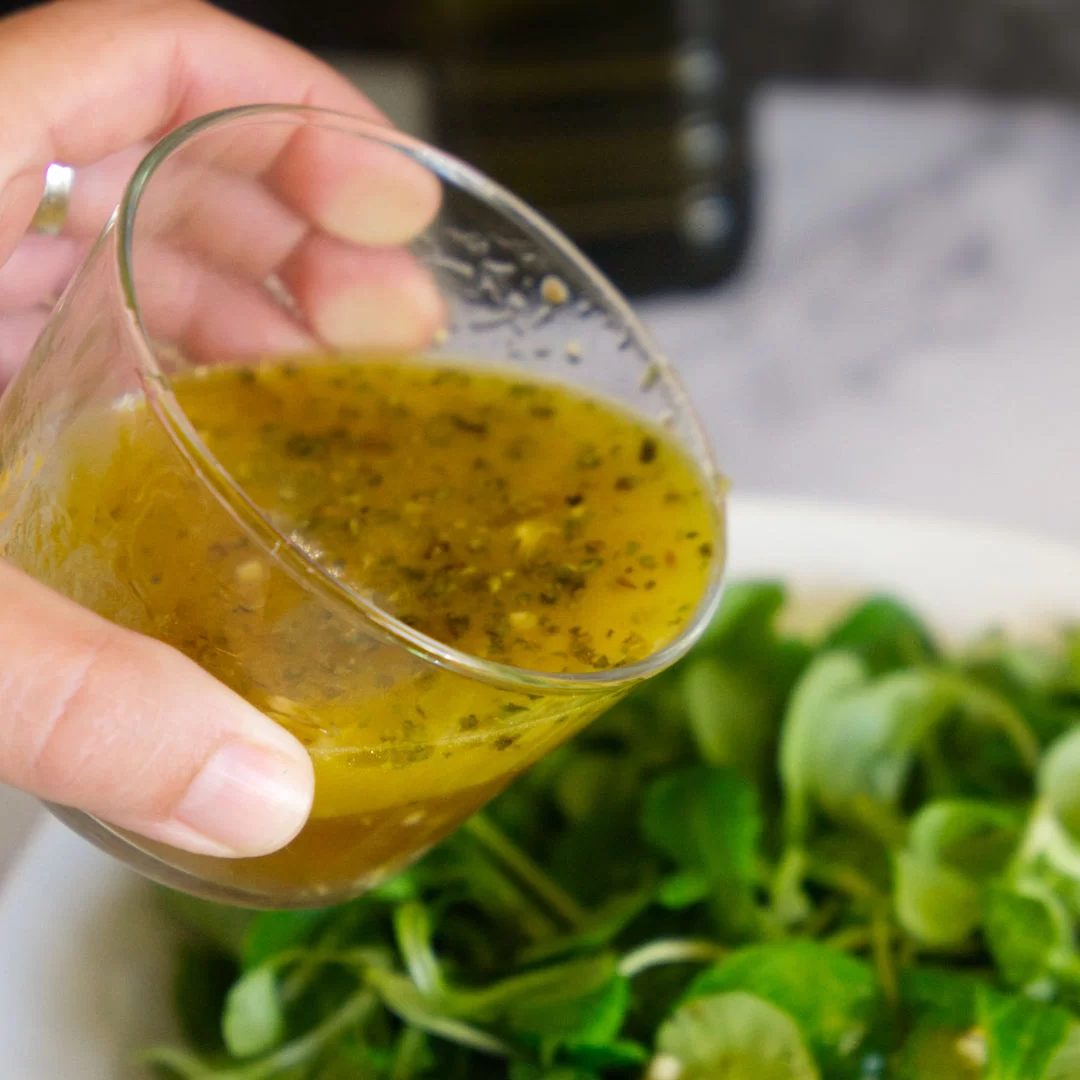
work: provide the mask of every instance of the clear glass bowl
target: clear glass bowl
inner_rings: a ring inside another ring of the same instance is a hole
[[[286,849],[263,858],[230,860],[188,854],[120,830],[68,807],[50,807],[71,828],[154,879],[205,897],[257,907],[316,906],[354,896],[422,854],[531,765],[640,682],[681,657],[701,633],[718,603],[724,552],[716,543],[706,595],[678,638],[642,662],[601,671],[560,675],[514,668],[460,652],[398,621],[317,565],[299,537],[279,530],[213,456],[170,390],[170,376],[198,364],[255,362],[310,341],[321,351],[386,346],[515,369],[610,399],[667,428],[691,458],[715,499],[719,538],[722,542],[722,483],[686,395],[668,364],[622,298],[566,239],[518,199],[462,162],[388,128],[344,115],[286,106],[252,106],[203,117],[166,137],[142,162],[128,184],[120,207],[68,289],[25,366],[0,402],[0,552],[36,578],[115,621],[176,646],[303,740],[316,760],[316,801],[311,821]],[[204,539],[213,586],[204,597],[154,599],[169,552],[142,550],[137,527],[118,538],[104,529],[71,552],[63,506],[64,459],[54,451],[65,436],[107,408],[145,406],[168,468],[140,478],[142,527]],[[310,281],[332,282],[355,255],[362,268],[351,281],[358,311],[393,303],[395,265],[418,269],[436,284],[443,305],[434,334],[430,303],[410,321],[370,319],[376,341],[346,341],[339,321],[310,317]],[[389,177],[411,185],[438,210],[422,232],[406,240],[388,233],[377,250],[351,242],[349,221],[364,220],[369,234]],[[214,632],[213,613],[234,602],[238,567],[254,559],[261,565],[254,629],[239,652]],[[177,615],[184,602],[196,603],[206,624],[199,628]]]

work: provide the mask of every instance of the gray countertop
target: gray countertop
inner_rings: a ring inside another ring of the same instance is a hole
[[[644,313],[693,390],[726,467],[738,487],[881,503],[1015,525],[1080,542],[1080,501],[1071,500],[1069,480],[1080,481],[1080,433],[1074,420],[1080,387],[1080,118],[1046,108],[987,106],[956,100],[875,97],[779,90],[762,98],[756,126],[764,189],[761,229],[753,262],[737,285],[711,295],[645,304]]]
[[[683,374],[737,488],[884,504],[1018,526],[1080,543],[1080,501],[1069,494],[1080,485],[1080,146],[1080,117],[1048,108],[987,105],[952,99],[776,88],[760,96],[755,125],[762,184],[760,230],[750,265],[737,283],[713,293],[648,301],[641,309]],[[362,69],[359,78],[402,125],[423,133],[422,103],[408,79]],[[24,836],[35,807],[23,797],[0,789],[0,875]]]

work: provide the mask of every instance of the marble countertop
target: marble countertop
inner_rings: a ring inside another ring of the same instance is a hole
[[[646,303],[642,311],[693,389],[722,462],[739,488],[878,503],[1012,525],[1080,542],[1080,501],[1070,498],[1071,482],[1080,484],[1080,362],[1080,115],[1038,107],[1007,107],[946,99],[839,94],[779,89],[762,96],[756,126],[762,181],[762,213],[756,251],[740,281],[716,294]]]
[[[1011,107],[953,99],[776,87],[761,94],[754,123],[761,188],[759,231],[751,261],[737,282],[715,292],[647,301],[641,309],[688,382],[726,469],[740,490],[814,496],[901,507],[1015,526],[1080,543],[1080,502],[1068,494],[1080,485],[1080,186],[1080,116],[1047,107]],[[409,82],[390,72],[370,81],[361,67],[358,78],[402,126],[423,133],[422,102]],[[37,808],[23,797],[0,789],[0,875],[25,835]]]

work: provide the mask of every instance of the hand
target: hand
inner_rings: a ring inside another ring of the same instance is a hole
[[[0,383],[20,362],[48,316],[49,307],[115,206],[120,187],[144,151],[168,129],[216,109],[253,102],[304,103],[386,121],[349,83],[306,52],[208,6],[188,0],[65,0],[0,21]],[[182,849],[222,856],[255,856],[280,848],[300,830],[311,808],[314,781],[310,759],[298,741],[178,652],[100,619],[0,562],[0,780]],[[156,316],[185,332],[185,347],[211,354],[221,347],[193,307],[197,297],[242,304],[253,282],[274,270],[288,282],[316,336],[334,344],[354,344],[361,327],[379,343],[408,347],[410,335],[430,333],[442,315],[433,286],[398,245],[423,228],[438,207],[438,186],[428,174],[393,153],[348,176],[347,200],[333,175],[290,167],[287,150],[266,177],[235,192],[237,210],[267,213],[266,243],[238,263],[213,231],[182,247],[199,252],[197,264],[177,267],[175,299]],[[40,198],[45,167],[54,160],[77,167],[77,178],[65,231],[60,237],[25,236]],[[371,311],[371,288],[395,289],[407,301]],[[267,312],[266,334],[297,335],[294,323],[276,323]],[[354,309],[361,296],[370,297],[366,312]]]

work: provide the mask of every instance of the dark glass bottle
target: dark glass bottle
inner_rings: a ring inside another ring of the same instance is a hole
[[[422,0],[415,28],[431,70],[434,140],[507,185],[561,226],[625,290],[633,294],[713,284],[738,267],[749,240],[753,190],[748,138],[749,71],[745,65],[743,0]]]

